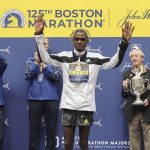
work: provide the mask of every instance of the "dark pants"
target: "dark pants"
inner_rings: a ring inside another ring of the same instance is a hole
[[[4,130],[4,106],[0,106],[0,150],[4,149],[3,148],[3,144]]]
[[[37,100],[30,100],[29,103],[29,115],[30,131],[29,146],[29,150],[36,150],[38,149],[39,137],[40,137],[41,121],[41,120],[43,113],[45,117],[46,127],[46,146],[45,150],[55,150],[56,140],[55,138],[56,132],[57,115],[58,109],[58,101],[56,100],[46,100],[41,101]]]

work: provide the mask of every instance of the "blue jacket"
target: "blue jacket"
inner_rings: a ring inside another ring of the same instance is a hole
[[[47,64],[47,65],[42,71],[42,82],[39,77],[41,72],[40,71],[40,66],[35,64],[35,59],[33,57],[29,57],[26,63],[26,71],[24,76],[26,80],[30,81],[29,89],[27,99],[30,100],[58,100],[58,87],[56,83],[57,81],[61,79],[61,77],[62,73],[60,68]]]
[[[0,106],[3,105],[4,105],[4,100],[3,87],[3,82],[2,78],[3,74],[7,67],[7,65],[6,61],[4,57],[0,55]]]

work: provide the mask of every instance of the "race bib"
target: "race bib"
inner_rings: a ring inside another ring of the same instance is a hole
[[[78,63],[76,64],[69,64],[69,78],[70,82],[88,82],[89,76],[89,65],[88,64],[84,64]]]

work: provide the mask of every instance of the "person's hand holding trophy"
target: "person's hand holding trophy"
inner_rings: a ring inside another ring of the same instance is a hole
[[[149,80],[148,79],[144,79],[137,73],[131,80],[127,79],[128,80],[123,81],[123,87],[129,91],[131,93],[136,96],[136,100],[131,104],[136,105],[142,105],[147,106],[148,100],[144,100],[144,101],[140,99],[140,97],[144,92],[145,94],[145,92],[148,88],[149,84]]]

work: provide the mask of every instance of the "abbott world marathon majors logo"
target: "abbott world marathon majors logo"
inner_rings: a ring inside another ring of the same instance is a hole
[[[12,9],[14,10],[9,10],[3,14],[1,21],[1,24],[3,28],[23,28],[25,24],[25,18],[22,12],[18,10]]]

